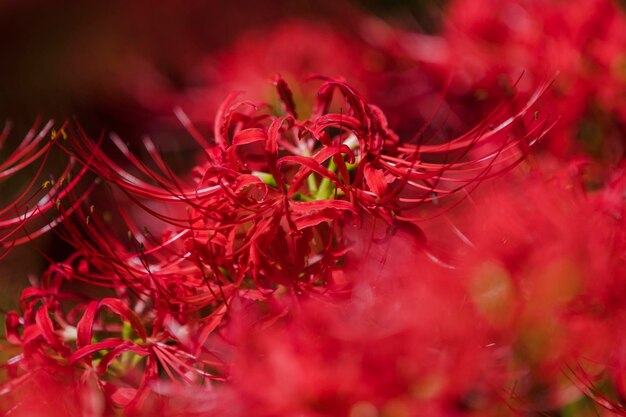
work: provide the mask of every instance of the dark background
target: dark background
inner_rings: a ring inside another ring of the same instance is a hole
[[[82,2],[63,0],[42,0],[14,1],[0,0],[0,120],[11,119],[20,127],[29,125],[36,115],[56,119],[76,115],[85,124],[120,129],[141,125],[146,116],[127,94],[128,84],[140,81],[135,77],[145,77],[145,68],[173,88],[184,88],[189,72],[205,55],[225,47],[243,31],[271,26],[281,19],[296,17],[327,21],[339,27],[350,24],[350,17],[362,12],[372,13],[395,23],[425,31],[437,31],[441,2],[427,1],[391,1],[365,0],[348,2],[275,0],[268,2],[246,0],[216,1],[189,0],[183,3],[170,0],[156,2],[145,0],[132,1]]]

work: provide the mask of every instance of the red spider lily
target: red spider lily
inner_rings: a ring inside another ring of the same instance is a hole
[[[6,342],[0,346],[0,412],[7,415],[110,416],[377,416],[626,415],[626,227],[626,167],[611,168],[610,176],[589,175],[589,161],[574,161],[560,170],[544,155],[522,163],[530,148],[549,133],[551,150],[562,156],[588,120],[595,129],[615,136],[622,116],[624,16],[610,0],[584,0],[576,7],[562,1],[452,1],[444,34],[434,37],[405,33],[368,20],[363,26],[365,41],[318,30],[317,24],[281,26],[263,41],[244,39],[208,81],[219,84],[215,95],[232,86],[248,88],[252,102],[232,93],[216,110],[211,139],[193,125],[214,103],[213,96],[189,114],[177,109],[176,115],[200,149],[202,159],[189,162],[189,173],[180,174],[148,137],[138,152],[116,135],[92,141],[82,129],[51,131],[51,124],[33,128],[22,144],[0,161],[0,181],[20,185],[12,202],[0,204],[0,260],[11,248],[49,231],[76,251],[63,262],[52,261],[48,270],[21,295],[19,310],[6,313]],[[342,78],[314,77],[293,90],[286,81],[322,69],[362,81],[362,93]],[[59,178],[45,180],[57,147],[70,159]],[[262,88],[257,79],[273,70],[285,71]],[[554,87],[537,84],[561,70]],[[37,171],[23,184],[19,177],[30,167]],[[555,130],[544,108],[561,119]],[[409,134],[422,119],[431,121],[414,134]],[[440,115],[445,113],[447,129],[438,129]],[[478,125],[458,136],[469,120]],[[0,149],[8,137],[7,127],[0,134]],[[430,98],[418,103],[415,98],[425,92]]]
[[[87,296],[63,288],[72,278],[72,266],[68,263],[54,266],[44,276],[40,287],[25,289],[21,301],[22,316],[12,312],[7,315],[7,341],[21,348],[21,352],[5,364],[12,378],[3,388],[9,395],[20,390],[22,385],[36,382],[41,375],[52,372],[67,376],[70,381],[90,375],[102,392],[103,400],[109,405],[124,406],[128,412],[141,407],[151,395],[153,384],[159,380],[159,371],[178,384],[200,384],[207,379],[216,379],[215,371],[222,367],[220,360],[204,346],[204,340],[219,321],[214,318],[225,313],[222,309],[204,321],[198,320],[182,325],[173,316],[148,308],[149,303],[124,296],[124,291],[119,289],[117,296],[91,300]]]
[[[6,256],[12,247],[32,240],[48,231],[63,220],[64,216],[69,214],[85,199],[86,194],[76,198],[74,203],[66,208],[63,215],[58,210],[67,204],[70,194],[76,188],[82,174],[73,172],[75,163],[72,159],[57,178],[47,176],[45,170],[56,140],[67,137],[63,125],[58,131],[54,129],[51,121],[39,130],[39,123],[35,124],[16,148],[8,152],[0,163],[0,182],[5,188],[4,204],[0,207],[0,245],[3,249],[0,259]],[[9,135],[10,125],[6,123],[0,135],[0,149],[6,146]],[[20,182],[18,191],[11,190]],[[29,230],[33,224],[39,229]],[[34,166],[36,172],[28,172]],[[23,180],[24,174],[29,176],[27,180]],[[44,226],[41,219],[45,219]]]
[[[131,165],[125,168],[101,150],[102,137],[96,144],[89,141],[83,131],[62,147],[101,179],[112,184],[161,223],[166,231],[160,239],[134,223],[126,207],[101,215],[99,207],[82,205],[82,195],[71,201],[72,219],[54,233],[74,246],[77,252],[63,263],[53,265],[39,286],[23,291],[20,315],[11,312],[7,318],[7,339],[23,351],[12,359],[9,368],[15,377],[6,387],[9,392],[38,375],[56,370],[63,374],[93,378],[108,407],[123,406],[129,414],[158,399],[163,375],[177,387],[226,377],[227,368],[208,343],[223,326],[223,319],[231,303],[264,301],[275,321],[293,306],[281,299],[282,289],[305,299],[321,292],[343,293],[359,280],[342,269],[355,237],[345,233],[349,224],[359,227],[379,218],[389,236],[417,221],[425,214],[415,211],[421,204],[446,200],[458,192],[511,169],[523,156],[526,148],[543,135],[548,125],[529,113],[543,88],[516,114],[507,114],[504,106],[491,114],[484,124],[445,144],[429,144],[423,139],[400,140],[388,127],[384,114],[343,81],[323,78],[311,116],[299,119],[291,91],[282,77],[274,78],[282,108],[239,101],[232,94],[217,112],[213,142],[203,139],[187,120],[181,119],[207,155],[207,163],[195,168],[192,181],[173,173],[150,140],[143,141],[152,161],[143,163],[116,135],[110,139]],[[80,288],[83,283],[98,285],[111,293],[95,298]],[[111,221],[117,215],[128,230],[128,243],[123,243]],[[157,201],[162,209],[150,208]]]
[[[444,30],[439,36],[428,36],[389,30],[393,35],[399,55],[412,57],[433,80],[446,87],[446,97],[450,110],[449,121],[480,119],[483,112],[511,93],[511,79],[516,79],[523,71],[524,77],[516,87],[521,92],[533,91],[536,82],[556,76],[555,86],[543,102],[545,108],[562,119],[545,142],[554,155],[565,156],[584,151],[611,163],[623,156],[620,130],[623,120],[624,97],[618,93],[624,88],[623,65],[623,51],[626,44],[626,15],[614,0],[586,0],[573,7],[567,1],[468,1],[460,0],[451,2],[447,7]],[[416,107],[403,106],[409,110]]]
[[[402,410],[411,415],[419,410],[433,415],[460,414],[464,407],[475,408],[474,401],[481,402],[497,394],[491,389],[501,380],[500,369],[488,369],[489,358],[498,350],[489,347],[490,342],[485,331],[488,327],[469,304],[463,302],[464,294],[462,281],[448,278],[422,254],[422,244],[410,233],[400,231],[384,244],[367,245],[371,225],[351,233],[351,237],[365,239],[366,245],[347,262],[344,272],[356,283],[348,300],[312,299],[301,305],[285,319],[269,324],[264,320],[250,322],[246,317],[254,317],[254,307],[245,302],[233,323],[229,338],[235,341],[236,355],[233,362],[231,389],[237,393],[233,404],[217,405],[216,416],[232,406],[235,415],[349,415],[363,409],[384,414]],[[262,381],[264,390],[256,389]]]
[[[470,296],[483,316],[491,322],[501,342],[511,347],[511,360],[518,361],[520,368],[515,368],[526,375],[523,384],[511,382],[511,402],[517,408],[544,411],[561,407],[574,402],[584,405],[586,395],[614,412],[622,413],[621,393],[617,396],[612,392],[622,389],[623,336],[620,325],[626,311],[623,307],[626,290],[623,280],[626,264],[623,254],[626,249],[626,230],[622,215],[624,208],[624,178],[621,172],[599,193],[586,193],[581,175],[581,164],[575,163],[558,175],[534,174],[528,180],[509,179],[506,184],[480,196],[474,214],[463,220],[456,220],[459,245],[447,248],[457,255],[456,267],[465,274]],[[536,386],[541,386],[542,398],[534,397]]]
[[[443,144],[426,144],[424,138],[401,141],[388,127],[383,113],[342,80],[324,79],[310,117],[298,119],[292,94],[285,81],[278,77],[274,80],[283,109],[273,109],[270,105],[236,101],[236,95],[231,95],[217,113],[213,144],[202,138],[187,119],[181,119],[204,150],[209,161],[195,169],[196,179],[192,184],[171,172],[150,141],[144,142],[152,160],[149,165],[136,158],[119,138],[113,137],[113,142],[126,157],[140,177],[123,168],[89,141],[74,141],[75,156],[106,180],[114,183],[132,200],[175,230],[170,240],[150,242],[129,224],[130,236],[140,242],[140,250],[122,255],[121,245],[112,242],[105,226],[91,220],[98,233],[90,233],[93,245],[75,244],[87,259],[108,271],[114,268],[114,282],[122,282],[137,291],[159,291],[177,305],[190,305],[189,298],[175,296],[167,287],[173,285],[184,293],[180,277],[188,275],[183,264],[195,270],[195,280],[207,282],[203,295],[196,293],[191,296],[210,303],[218,296],[225,300],[247,280],[252,280],[258,288],[271,290],[282,284],[295,291],[333,281],[333,269],[347,249],[338,225],[345,221],[359,222],[363,215],[374,215],[391,225],[398,221],[412,222],[420,220],[414,208],[429,202],[445,200],[460,190],[507,171],[523,157],[523,149],[540,138],[547,129],[546,123],[529,114],[542,89],[516,114],[507,114],[506,107],[499,108],[484,123],[460,137]],[[147,199],[186,208],[175,216],[159,213],[146,205]],[[80,234],[75,232],[69,239],[77,242]],[[337,92],[343,100],[339,105]]]
[[[277,415],[423,415],[513,415],[539,413],[565,414],[568,409],[587,410],[595,415],[621,415],[625,411],[622,402],[624,336],[620,326],[624,316],[626,228],[624,222],[624,177],[620,174],[599,194],[585,193],[574,165],[566,174],[553,177],[535,174],[508,178],[505,189],[483,190],[484,201],[454,213],[456,242],[448,242],[457,257],[449,266],[431,262],[414,233],[401,230],[385,242],[372,242],[371,236],[385,231],[373,222],[344,232],[363,244],[348,257],[342,271],[354,284],[348,298],[312,297],[303,302],[287,296],[282,305],[290,305],[290,313],[279,318],[247,299],[233,300],[230,325],[220,331],[232,351],[229,383],[197,402],[203,391],[169,390],[188,415],[272,416]]]

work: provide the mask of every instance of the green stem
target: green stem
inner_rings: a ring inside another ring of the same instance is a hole
[[[325,176],[320,183],[318,191],[314,195],[315,200],[324,200],[329,199],[334,192],[334,186],[330,179]],[[328,170],[334,173],[336,170],[336,166],[333,160],[331,158],[328,168]]]

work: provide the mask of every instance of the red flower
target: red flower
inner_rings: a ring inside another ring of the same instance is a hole
[[[45,176],[52,150],[56,141],[68,139],[64,124],[59,130],[53,129],[53,122],[49,121],[43,128],[39,129],[39,123],[35,123],[20,144],[7,155],[0,163],[0,184],[5,186],[3,202],[6,206],[0,206],[0,259],[4,258],[12,247],[31,241],[55,227],[76,209],[85,198],[89,191],[82,190],[79,196],[73,194],[84,172],[74,173],[75,161],[70,159],[65,168],[56,178],[51,175]],[[0,149],[7,146],[9,136],[10,124],[6,123],[0,135]],[[17,186],[17,191],[12,191]]]
[[[23,291],[20,315],[11,312],[7,318],[8,340],[24,352],[11,360],[15,375],[26,381],[42,372],[66,374],[70,379],[92,374],[108,408],[123,406],[128,414],[160,399],[163,375],[177,385],[210,384],[204,381],[227,378],[229,369],[209,342],[218,335],[228,308],[233,303],[262,301],[274,321],[294,307],[289,300],[315,298],[319,294],[347,294],[360,281],[343,267],[352,261],[355,237],[346,232],[350,224],[359,228],[379,221],[387,238],[371,240],[383,242],[405,228],[421,239],[419,228],[410,225],[436,210],[418,211],[424,203],[444,201],[465,189],[512,168],[523,156],[526,148],[544,135],[547,125],[529,113],[541,91],[516,114],[508,114],[504,106],[471,132],[443,144],[428,144],[425,138],[400,140],[388,126],[383,113],[342,80],[323,78],[311,114],[302,116],[285,81],[279,77],[273,79],[282,108],[274,108],[265,103],[239,102],[232,94],[217,112],[214,139],[208,142],[183,118],[187,128],[204,150],[207,162],[195,168],[191,181],[173,173],[150,140],[143,141],[152,160],[146,163],[134,156],[120,138],[112,135],[112,142],[131,164],[125,168],[102,150],[102,138],[94,145],[79,129],[69,142],[59,144],[81,164],[112,185],[152,216],[165,228],[161,238],[133,222],[131,214],[122,204],[116,212],[101,213],[99,206],[81,204],[84,197],[69,201],[73,216],[55,233],[76,248],[76,253],[63,263],[53,264],[39,286]],[[95,296],[81,289],[81,282],[103,287],[109,294]],[[127,239],[117,236],[120,226],[128,228]],[[385,298],[382,308],[393,308]]]
[[[522,93],[532,92],[538,82],[555,78],[554,88],[547,94],[540,110],[552,113],[561,120],[548,136],[545,144],[554,155],[565,156],[584,152],[613,163],[623,156],[619,125],[623,125],[624,96],[618,93],[624,89],[623,62],[623,51],[626,44],[626,16],[617,3],[611,0],[585,0],[572,7],[568,1],[498,1],[492,0],[474,1],[456,0],[447,5],[442,35],[432,36],[395,32],[396,43],[400,45],[400,53],[413,58],[416,66],[421,64],[427,74],[444,88],[450,112],[449,120],[473,121],[482,118],[483,113],[511,93],[511,84],[523,74],[522,79],[514,86]]]
[[[218,283],[223,298],[228,298],[232,290],[250,279],[261,289],[275,289],[278,283],[297,291],[332,281],[333,269],[347,248],[339,226],[343,222],[359,222],[364,215],[380,218],[390,226],[399,221],[419,221],[415,208],[428,202],[444,200],[458,191],[508,170],[520,160],[526,147],[546,133],[546,123],[529,114],[541,90],[515,114],[509,114],[505,107],[500,108],[482,124],[464,135],[443,144],[428,144],[424,136],[402,141],[388,128],[384,114],[343,81],[323,78],[311,115],[298,119],[292,94],[285,81],[278,77],[274,80],[283,109],[274,109],[268,104],[238,101],[232,94],[217,112],[214,143],[204,140],[187,120],[183,119],[190,132],[204,149],[208,161],[195,169],[196,178],[193,184],[173,175],[149,141],[146,145],[158,172],[137,159],[118,138],[112,137],[116,146],[146,179],[141,179],[122,168],[89,141],[76,142],[76,156],[103,178],[112,182],[149,212],[176,230],[172,239],[159,242],[141,236],[138,229],[129,224],[130,235],[140,243],[139,253],[119,256],[121,245],[115,243],[104,225],[92,222],[99,232],[89,232],[95,244],[87,246],[78,242],[79,232],[70,238],[89,260],[114,265],[120,280],[141,293],[154,286],[177,305],[188,304],[184,297],[177,303],[177,296],[167,288],[174,285],[185,293],[179,276],[183,263],[195,268],[205,282]],[[186,218],[167,216],[148,207],[145,199],[186,207]],[[211,284],[205,292],[209,303],[216,298]],[[143,264],[144,255],[157,259]],[[126,265],[134,256],[138,257],[134,266]],[[184,238],[184,247],[175,244]]]

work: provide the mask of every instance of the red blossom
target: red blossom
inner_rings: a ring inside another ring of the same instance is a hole
[[[347,297],[311,297],[304,302],[288,296],[280,302],[290,310],[278,318],[251,300],[240,299],[231,304],[233,318],[221,333],[233,351],[229,383],[200,405],[184,394],[187,409],[201,410],[206,415],[260,416],[281,415],[348,415],[359,412],[446,415],[501,415],[561,412],[572,404],[600,415],[623,415],[623,336],[620,324],[624,316],[625,225],[620,214],[624,209],[624,176],[619,173],[600,194],[585,192],[576,166],[562,173],[536,173],[508,178],[507,183],[478,193],[483,199],[450,215],[455,225],[437,226],[438,231],[448,229],[453,239],[445,239],[455,257],[448,263],[432,262],[430,242],[427,246],[410,230],[399,230],[393,237],[376,243],[371,238],[385,232],[385,226],[374,222],[344,232],[360,243],[346,260],[342,273],[355,283]]]
[[[545,96],[540,109],[559,116],[560,120],[545,142],[551,152],[561,158],[585,152],[612,164],[623,157],[623,139],[620,130],[623,126],[624,95],[618,93],[624,89],[623,52],[626,42],[626,14],[615,0],[585,0],[572,7],[568,1],[511,1],[486,0],[476,1],[456,0],[447,5],[442,33],[432,36],[389,30],[398,54],[410,57],[445,91],[450,124],[482,118],[483,112],[495,105],[512,92],[512,81],[525,74],[515,88],[522,93],[532,92],[538,82],[555,77],[554,88]]]
[[[260,289],[273,289],[277,283],[295,289],[332,281],[332,269],[346,249],[337,221],[359,222],[363,215],[373,215],[391,225],[398,221],[419,221],[415,208],[428,202],[446,200],[460,190],[509,170],[522,158],[526,148],[546,133],[547,124],[529,114],[542,88],[516,114],[509,114],[506,107],[499,108],[483,123],[459,138],[440,144],[428,144],[424,137],[401,140],[389,128],[383,113],[342,80],[323,78],[311,115],[298,120],[291,92],[283,79],[277,77],[273,80],[285,109],[274,109],[268,104],[240,101],[232,94],[217,112],[213,145],[201,137],[188,120],[183,119],[189,131],[204,149],[208,162],[195,168],[196,179],[193,183],[172,173],[149,140],[145,143],[157,171],[136,158],[119,138],[112,136],[113,142],[143,178],[130,173],[88,141],[75,141],[75,155],[100,176],[115,184],[134,201],[175,230],[173,240],[160,242],[143,235],[129,223],[130,236],[140,244],[139,253],[119,255],[121,248],[98,221],[92,221],[94,245],[75,244],[87,259],[98,259],[115,267],[120,280],[138,291],[159,291],[175,303],[177,298],[159,276],[176,276],[183,263],[201,272],[202,280],[220,285],[221,298],[227,298],[231,290],[250,278]],[[148,199],[186,208],[186,213],[173,217],[155,211],[146,204]],[[134,256],[137,260],[134,267],[127,264]],[[69,238],[77,243],[80,232]],[[207,290],[216,296],[210,284]]]
[[[273,79],[282,107],[240,100],[232,94],[217,112],[213,140],[206,140],[181,113],[181,121],[203,149],[207,161],[194,168],[191,178],[173,173],[149,138],[143,141],[150,160],[140,160],[118,136],[111,135],[111,142],[127,160],[121,163],[103,150],[104,136],[94,143],[79,129],[59,145],[81,165],[80,179],[88,169],[152,217],[151,229],[162,227],[157,233],[134,222],[136,217],[122,199],[117,211],[103,210],[97,204],[83,203],[86,195],[68,194],[70,209],[63,211],[64,226],[55,230],[56,236],[77,249],[65,262],[54,263],[38,285],[23,291],[20,314],[10,313],[7,318],[7,339],[23,351],[10,362],[16,378],[5,387],[12,393],[14,381],[26,381],[54,370],[71,378],[91,378],[108,408],[122,407],[130,414],[163,400],[163,378],[170,380],[175,393],[187,386],[211,386],[210,381],[228,378],[232,366],[226,366],[222,354],[233,350],[214,343],[223,330],[226,316],[239,314],[231,305],[263,303],[271,323],[296,310],[300,300],[359,292],[359,278],[344,267],[365,256],[357,249],[369,225],[378,224],[384,237],[370,237],[378,246],[408,231],[423,250],[425,236],[414,223],[440,212],[440,207],[422,210],[427,203],[443,202],[513,168],[524,156],[527,148],[542,137],[549,125],[530,113],[543,87],[513,115],[502,105],[473,131],[444,143],[430,143],[423,137],[401,139],[389,128],[384,113],[342,80],[321,77],[321,85],[310,113],[297,109],[290,88],[280,76]],[[416,331],[415,349],[427,356],[428,345],[418,346],[428,329],[409,322],[406,332]],[[460,286],[442,287],[443,304],[458,300]],[[370,307],[394,310],[395,290]],[[107,295],[95,296],[81,288],[86,284],[103,287]],[[445,398],[457,398],[465,388],[447,386]],[[458,360],[464,349],[456,348],[454,355],[444,360],[446,369]],[[457,328],[450,337],[459,341],[468,329]],[[411,303],[403,300],[406,318]],[[424,280],[416,291],[421,292],[428,281]],[[396,337],[402,338],[406,330],[399,330]],[[400,282],[388,281],[394,289]],[[458,371],[474,373],[471,367]],[[472,353],[480,347],[472,342]],[[358,238],[350,229],[360,230]]]
[[[200,101],[174,112],[201,154],[178,171],[149,137],[136,147],[114,134],[91,139],[80,127],[35,125],[21,143],[0,160],[0,185],[11,184],[11,198],[0,205],[0,260],[16,245],[28,242],[48,231],[75,251],[61,263],[46,254],[50,267],[21,294],[19,310],[6,313],[6,344],[2,345],[0,411],[8,415],[97,416],[375,416],[626,415],[626,284],[626,168],[616,163],[622,156],[625,15],[611,0],[584,0],[575,6],[565,1],[455,0],[448,6],[442,34],[432,36],[404,31],[372,18],[360,20],[358,32],[333,32],[322,24],[292,22],[278,26],[262,37],[247,35],[202,68]],[[561,158],[582,149],[615,165],[599,166],[581,158],[565,164],[542,154],[525,159],[544,137],[551,152]],[[54,178],[47,171],[57,157],[68,161]],[[0,148],[8,144],[8,125],[0,134]]]
[[[66,161],[63,171],[55,177],[46,171],[56,141],[67,139],[66,126],[61,126],[58,130],[53,128],[53,122],[49,121],[41,129],[36,122],[17,147],[6,153],[6,157],[0,161],[0,182],[3,186],[5,195],[0,208],[0,259],[4,258],[12,247],[31,241],[48,231],[63,221],[64,217],[72,213],[88,193],[83,190],[81,196],[75,198],[73,194],[84,172],[74,172],[75,160]],[[0,134],[0,149],[10,146],[9,138],[10,124],[6,123]],[[28,175],[28,180],[23,180],[23,174]],[[67,202],[73,199],[73,203]]]

